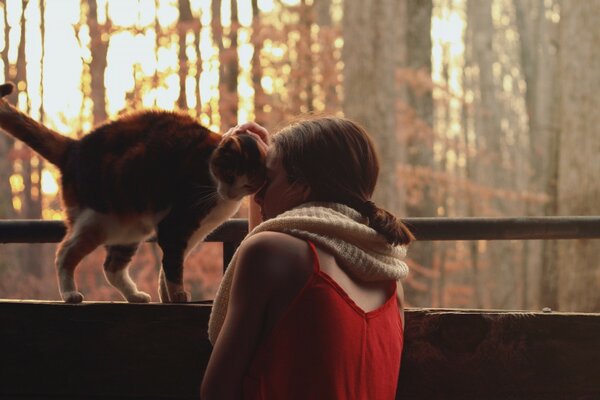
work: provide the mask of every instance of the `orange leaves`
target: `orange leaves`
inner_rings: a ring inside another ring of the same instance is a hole
[[[543,205],[549,201],[548,196],[544,193],[539,192],[523,191],[507,188],[501,188],[480,184],[464,177],[454,175],[446,171],[436,170],[429,167],[424,167],[401,164],[396,169],[398,178],[407,191],[407,198],[409,202],[417,202],[421,200],[421,194],[426,186],[430,186],[437,191],[441,191],[447,195],[449,192],[460,193],[461,198],[464,200],[465,196],[469,196],[480,201],[489,201],[493,199],[497,199],[509,202],[522,202]]]

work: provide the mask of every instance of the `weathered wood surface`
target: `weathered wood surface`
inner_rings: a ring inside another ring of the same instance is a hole
[[[107,303],[85,303],[77,305],[54,303],[0,301],[0,399],[198,399],[198,389],[210,351],[206,333],[210,304],[179,305]],[[407,314],[405,343],[398,395],[398,399],[600,399],[600,314],[530,314],[484,311],[430,310],[409,310]]]

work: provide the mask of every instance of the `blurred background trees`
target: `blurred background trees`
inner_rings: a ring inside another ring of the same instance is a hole
[[[375,200],[397,215],[415,217],[600,215],[600,137],[598,115],[600,83],[600,0],[374,0],[1,0],[0,5],[0,53],[3,78],[19,85],[11,101],[35,118],[68,136],[78,137],[106,119],[143,106],[185,110],[215,131],[223,132],[240,121],[255,120],[274,131],[302,113],[327,113],[354,118],[371,132],[382,158],[382,173]],[[414,306],[537,309],[546,306],[565,311],[600,311],[600,247],[598,241],[418,242],[409,249],[411,272],[406,284],[407,300]],[[0,139],[0,218],[32,218],[61,219],[56,171],[26,148],[3,135]],[[53,264],[54,245],[0,245],[0,297],[58,299]],[[221,247],[217,244],[200,245],[187,262],[186,277],[196,300],[213,298],[220,276]],[[119,299],[102,279],[101,249],[84,260],[82,286],[89,300]],[[135,258],[133,272],[143,289],[155,294],[158,249],[145,244]]]

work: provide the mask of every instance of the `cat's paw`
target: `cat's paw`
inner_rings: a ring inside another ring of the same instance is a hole
[[[68,303],[81,303],[83,300],[84,296],[80,292],[76,291],[68,291],[70,292],[66,292],[62,293],[62,297],[65,302]]]
[[[191,297],[190,293],[189,293],[185,291],[176,291],[178,292],[171,293],[170,296],[170,302],[175,303],[184,303],[189,302]]]
[[[133,294],[128,295],[127,297],[127,301],[131,303],[149,303],[151,300],[151,296],[144,292],[140,291]]]

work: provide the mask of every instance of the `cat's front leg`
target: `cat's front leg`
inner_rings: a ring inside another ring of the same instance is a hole
[[[189,293],[184,290],[183,281],[183,263],[185,246],[175,246],[171,243],[161,242],[159,235],[159,245],[163,252],[163,257],[159,293],[161,298],[161,302],[166,303],[179,303],[188,302],[191,297]],[[169,296],[165,299],[165,294]]]

